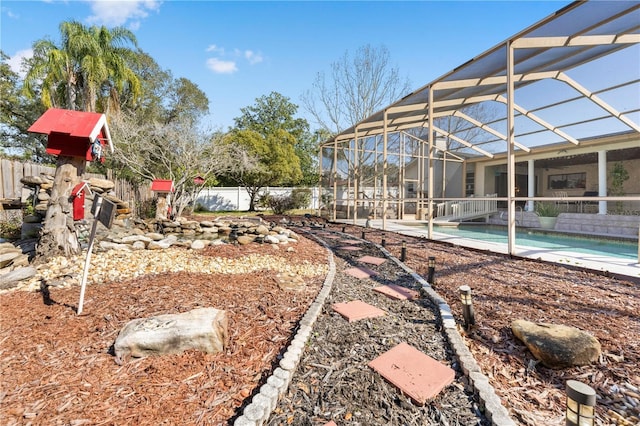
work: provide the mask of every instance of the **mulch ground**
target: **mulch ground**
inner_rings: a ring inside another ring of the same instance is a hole
[[[400,258],[402,241],[406,241],[407,251],[405,264],[425,278],[428,274],[428,256],[436,256],[435,290],[449,302],[458,323],[463,324],[463,319],[458,289],[462,284],[472,287],[476,326],[466,337],[466,343],[513,417],[520,425],[564,425],[565,382],[572,379],[588,384],[597,391],[597,425],[640,425],[640,309],[640,284],[637,280],[611,277],[564,266],[467,249],[424,239],[385,232],[386,248]],[[517,319],[574,326],[595,336],[602,345],[602,353],[599,362],[587,366],[553,370],[536,363],[533,356],[511,331],[511,322]],[[366,230],[367,239],[380,245],[383,233],[375,230]],[[345,231],[359,238],[364,228],[347,225]],[[330,226],[341,231],[344,224]]]
[[[325,277],[307,279],[305,292],[291,292],[278,287],[276,272],[264,271],[246,275],[165,274],[94,286],[85,300],[85,315],[75,315],[79,289],[55,289],[37,293],[15,292],[0,295],[0,424],[65,425],[145,425],[230,424],[270,374],[305,311],[314,298]],[[387,249],[399,258],[402,239],[407,242],[407,265],[426,278],[428,256],[436,256],[436,287],[461,321],[457,287],[464,284],[472,286],[477,325],[466,337],[467,344],[516,421],[522,425],[561,425],[564,408],[564,382],[573,378],[593,386],[598,392],[598,424],[632,424],[639,408],[633,406],[633,389],[640,387],[640,321],[640,291],[637,283],[560,266],[475,251],[386,232]],[[427,301],[399,305],[385,298],[359,292],[363,283],[352,277],[336,283],[319,318],[295,379],[270,420],[270,424],[322,424],[330,417],[338,424],[484,424],[461,379],[424,407],[416,407],[365,366],[371,355],[404,339],[435,358],[452,361]],[[229,317],[230,345],[224,353],[208,355],[192,351],[179,355],[145,358],[118,365],[110,349],[120,329],[131,319],[160,314],[184,312],[205,305],[227,310]],[[603,357],[593,365],[553,371],[533,362],[533,357],[510,332],[510,322],[517,319],[573,325],[594,334],[602,344]],[[330,310],[330,303],[357,296],[366,302],[372,297],[392,314],[388,328],[375,328],[372,321],[347,322]],[[305,238],[291,251],[281,250],[276,253],[293,263],[307,261],[326,265],[327,250]],[[209,247],[205,255],[238,258],[252,251],[275,254],[268,245],[232,246]],[[402,274],[387,263],[380,266],[380,280],[410,284]],[[352,259],[342,252],[336,259],[338,270],[351,265]],[[381,231],[367,231],[367,239],[380,244]],[[347,225],[346,232],[358,238],[363,228]],[[328,225],[336,232],[344,225]],[[327,351],[341,360],[330,360]]]

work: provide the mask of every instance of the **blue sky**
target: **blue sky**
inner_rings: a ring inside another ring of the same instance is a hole
[[[311,87],[317,72],[329,72],[332,62],[366,44],[389,48],[392,63],[410,82],[413,90],[433,80],[568,4],[564,1],[413,1],[406,2],[274,1],[247,2],[157,0],[121,1],[21,1],[1,0],[0,47],[17,65],[21,56],[28,55],[34,41],[45,37],[59,43],[58,25],[63,21],[76,20],[88,25],[124,26],[135,32],[140,48],[152,56],[163,69],[170,70],[174,76],[189,78],[209,97],[211,115],[205,119],[207,125],[225,129],[233,124],[233,118],[240,115],[240,108],[254,104],[256,98],[276,91],[290,98],[291,102],[301,105],[300,95]],[[313,121],[300,106],[297,115],[307,118],[314,129]]]

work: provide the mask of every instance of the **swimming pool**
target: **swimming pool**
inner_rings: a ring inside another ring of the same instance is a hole
[[[530,229],[517,229],[516,234],[516,245],[553,250],[567,251],[579,253],[629,259],[633,260],[638,258],[638,243],[634,241],[606,239],[600,237],[546,232]],[[434,225],[433,231],[451,236],[503,244],[508,244],[507,231],[506,227],[490,225],[474,225],[442,226]]]

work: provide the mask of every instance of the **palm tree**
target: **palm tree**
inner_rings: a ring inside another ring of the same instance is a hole
[[[107,112],[112,108],[119,108],[118,95],[124,90],[134,100],[140,93],[140,81],[128,64],[133,64],[137,54],[137,42],[133,33],[123,28],[87,27],[75,21],[60,24],[61,43],[57,45],[49,40],[38,40],[33,44],[34,55],[30,62],[23,86],[26,95],[33,97],[36,88],[40,87],[41,99],[44,106],[92,112]],[[84,172],[86,162],[84,158],[58,156],[57,165],[51,199],[49,203],[38,248],[38,255],[44,257],[60,254],[75,254],[80,251],[69,202],[72,189]],[[135,47],[135,51],[128,48],[129,43]]]
[[[75,110],[107,112],[111,107],[118,108],[118,93],[125,89],[136,96],[140,94],[140,81],[128,64],[135,60],[137,52],[127,47],[128,43],[137,48],[136,37],[132,32],[121,27],[110,29],[95,26],[87,27],[75,21],[62,22],[60,26],[61,41],[59,45],[46,39],[36,41],[33,46],[34,54],[24,81],[24,90],[27,95],[33,96],[36,86],[41,86],[41,101],[47,107],[57,107]]]

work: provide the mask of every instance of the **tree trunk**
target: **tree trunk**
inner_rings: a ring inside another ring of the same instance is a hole
[[[80,253],[80,245],[75,232],[71,194],[73,187],[79,182],[79,178],[84,172],[86,162],[85,158],[59,157],[57,163],[54,181],[45,219],[37,249],[37,256],[42,259],[60,255],[68,256]]]

